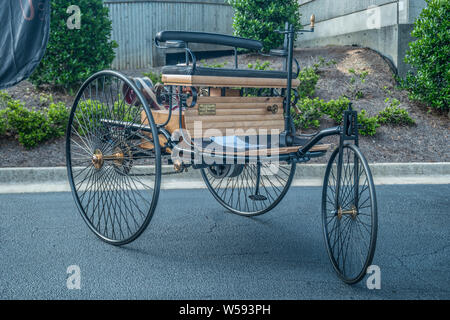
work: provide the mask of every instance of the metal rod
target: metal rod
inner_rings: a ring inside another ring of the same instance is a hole
[[[292,135],[290,107],[291,103],[291,97],[292,75],[293,52],[293,46],[294,32],[293,25],[289,25],[288,42],[288,62],[287,71],[288,75],[287,80],[287,88],[286,93],[285,104],[284,109],[285,131],[287,135]]]
[[[109,120],[105,119],[100,119],[101,123],[115,127],[125,128],[129,129],[133,129],[137,131],[152,132],[151,128],[149,125],[135,124],[131,124],[130,122],[122,121]]]
[[[312,137],[304,147],[300,148],[299,152],[302,154],[306,153],[308,151],[323,138],[327,136],[340,134],[341,130],[341,126],[337,126],[335,127],[329,128],[322,130],[319,132],[313,137]]]
[[[339,210],[341,206],[340,199],[340,186],[342,175],[343,152],[343,146],[344,142],[343,135],[345,134],[341,134],[340,138],[339,149],[338,157],[337,170],[336,184],[335,203],[335,210],[337,211]]]
[[[256,182],[255,195],[259,195],[259,188],[261,172],[261,164],[259,161],[257,164],[257,173]]]
[[[283,48],[287,53],[288,47],[288,37],[286,32],[284,36]],[[287,55],[285,60],[284,58],[283,65],[283,70],[286,71],[287,69],[287,62],[288,58]],[[285,31],[288,31],[289,29],[289,24],[287,21],[285,24]]]
[[[161,124],[157,124],[157,128],[165,127],[169,122],[171,118],[172,114],[172,86],[170,86],[169,89],[169,112],[167,120],[165,122]]]

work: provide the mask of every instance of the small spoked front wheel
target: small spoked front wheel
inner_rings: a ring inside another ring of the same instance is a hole
[[[370,169],[365,158],[357,146],[352,144],[345,144],[342,148],[342,153],[338,147],[332,154],[327,166],[324,181],[322,197],[322,216],[324,236],[329,257],[337,274],[345,283],[352,284],[359,282],[364,276],[368,267],[372,262],[375,250],[377,234],[377,207],[375,189]]]
[[[116,245],[123,245],[136,239],[145,229],[151,219],[156,206],[159,194],[161,174],[161,162],[159,142],[151,137],[158,137],[157,128],[148,107],[148,103],[133,83],[126,77],[114,71],[102,71],[90,77],[79,90],[70,114],[66,139],[66,157],[69,181],[76,204],[84,220],[91,230],[105,242]]]
[[[243,164],[220,164],[214,165],[202,170],[202,176],[209,190],[220,204],[235,214],[246,216],[253,216],[260,215],[269,211],[275,207],[284,197],[290,186],[295,173],[295,163],[291,164],[267,161],[256,162]]]

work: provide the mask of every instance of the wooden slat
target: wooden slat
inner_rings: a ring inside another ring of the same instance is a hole
[[[201,104],[214,104],[216,109],[253,109],[260,108],[264,109],[268,113],[272,113],[266,109],[268,108],[266,107],[276,105],[278,106],[278,113],[282,113],[283,112],[283,108],[282,104],[276,102],[258,103],[207,103],[201,102],[192,108],[191,108],[187,110],[198,110],[198,105]]]
[[[192,138],[208,138],[213,135],[217,136],[234,135],[240,135],[240,136],[244,135],[248,136],[259,135],[279,135],[284,129],[284,125],[277,128],[273,126],[268,127],[252,128],[241,129],[225,128],[221,128],[221,127],[203,130],[200,132],[196,132],[200,130],[194,130],[194,128],[189,125],[186,129]],[[229,133],[232,129],[231,134]]]
[[[268,114],[266,109],[236,109],[232,110],[228,109],[221,109],[223,110],[218,110],[216,111],[216,115],[266,115]],[[281,115],[283,114],[281,113],[280,113]]]
[[[235,108],[237,109],[222,109],[216,110],[216,114],[217,116],[232,115],[259,115],[263,116],[269,114],[266,109],[261,108],[257,109],[241,109]],[[195,117],[199,117],[198,115],[198,111],[196,110],[191,110],[195,113],[192,113],[189,109],[185,112],[189,112],[188,117],[188,118]]]
[[[282,103],[284,99],[283,97],[230,97],[226,96],[216,97],[205,96],[201,96],[197,98],[197,104],[200,103],[237,103],[241,104],[254,103],[268,103],[266,102],[273,103]]]
[[[151,110],[154,120],[156,124],[162,124],[166,122],[168,117],[169,111],[167,110]],[[171,118],[165,128],[171,133],[179,128],[179,112],[172,112]],[[140,145],[141,148],[146,149],[153,149],[153,144],[146,140],[142,139],[142,143]],[[145,111],[141,111],[141,123],[148,125],[148,120]],[[158,136],[160,145],[164,145],[168,140],[161,134]],[[185,117],[183,112],[182,117],[183,128],[185,126]],[[143,133],[149,137],[153,136],[149,133]],[[167,148],[166,152],[170,152],[169,148]]]
[[[186,123],[191,123],[194,121],[219,122],[227,122],[233,121],[231,122],[244,121],[269,121],[282,120],[284,115],[280,114],[265,113],[263,114],[252,114],[254,113],[246,114],[240,114],[236,115],[233,111],[235,110],[228,110],[229,114],[218,115],[216,110],[216,115],[204,116],[198,116],[197,112],[189,110],[189,112],[186,111],[186,116],[187,118]]]
[[[227,129],[233,130],[233,132],[241,132],[245,133],[248,131],[252,130],[252,132],[260,132],[264,131],[264,133],[271,132],[271,130],[276,131],[283,131],[285,126],[280,123],[279,122],[278,126],[272,125],[267,125],[265,126],[261,125],[258,127],[250,127],[242,128],[244,127],[233,128],[222,126],[216,126],[212,128],[208,128],[206,129],[202,127],[203,131],[212,129],[216,129],[224,131]],[[195,123],[188,123],[188,124],[185,129],[191,132],[195,131],[194,124]],[[241,134],[239,135],[243,135],[245,134]],[[242,131],[237,131],[240,130]]]
[[[202,121],[202,129],[208,129],[220,127],[225,128],[239,128],[246,129],[250,128],[271,127],[278,127],[284,125],[284,120],[280,120],[262,121],[241,121],[229,122],[227,121],[218,123],[214,122]],[[195,123],[190,121],[186,123],[187,127]],[[198,122],[201,120],[194,120]]]
[[[156,124],[162,124],[166,122],[169,114],[169,110],[151,110],[152,115]],[[179,111],[173,109],[169,123],[168,123],[165,128],[170,132],[174,132],[173,131],[179,128]],[[182,122],[184,125],[185,119],[185,114],[183,111],[182,116]],[[143,111],[143,115],[145,119],[145,112]]]
[[[255,129],[253,130],[258,131],[261,129],[267,130],[268,129],[284,129],[284,123],[280,122],[279,122],[275,124],[265,125],[261,125],[261,123],[258,127],[252,126],[242,126],[229,127],[222,125],[218,124],[214,126],[208,127],[204,127],[202,124],[202,127],[203,131],[209,129],[228,129],[226,128],[232,129],[235,131],[239,129],[241,129],[245,131],[251,129]],[[188,130],[194,130],[194,123],[187,123],[186,128]]]
[[[198,86],[217,87],[240,87],[263,88],[287,88],[287,79],[267,78],[233,77],[200,76],[190,75],[162,75],[162,82],[166,85]],[[297,87],[300,83],[298,79],[292,79],[292,86]]]
[[[236,89],[226,88],[225,91],[225,96],[229,96],[240,97],[240,89]],[[212,96],[218,97],[216,96],[222,96],[222,88],[212,88],[209,90],[209,94],[212,98]]]
[[[218,130],[224,136],[228,129],[242,130],[242,134],[254,135],[259,133],[259,128],[271,133],[272,128],[281,133],[284,129],[283,102],[285,98],[281,97],[210,97],[203,96],[198,97],[197,104],[194,108],[190,108],[185,111],[186,121],[186,128],[189,132],[191,136],[195,138],[212,136],[212,134],[217,135]],[[198,115],[198,106],[201,104],[214,104],[216,115]],[[202,132],[197,132],[200,130],[194,130],[194,124],[197,120],[202,122]],[[271,111],[267,110],[268,106],[274,105],[278,105],[278,111],[275,115]],[[215,129],[214,131],[209,129]]]
[[[264,116],[272,116],[269,118],[283,118],[283,108],[278,105],[278,110],[275,114],[268,110],[267,109],[270,104],[265,104],[257,105],[259,104],[239,105],[239,106],[231,104],[216,104],[216,111],[215,109],[216,116],[221,116],[230,115],[228,116],[237,115],[252,115],[257,117],[262,120]],[[204,116],[199,114],[197,105],[196,107],[188,109],[185,112],[186,117],[188,120],[196,119]],[[213,114],[209,116],[214,116]]]

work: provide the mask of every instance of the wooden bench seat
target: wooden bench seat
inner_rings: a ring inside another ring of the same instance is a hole
[[[287,88],[287,79],[273,78],[238,77],[203,76],[195,75],[184,75],[162,74],[162,81],[165,85],[186,86],[211,87],[232,87],[255,88]],[[292,87],[296,88],[301,82],[297,79],[292,79]]]

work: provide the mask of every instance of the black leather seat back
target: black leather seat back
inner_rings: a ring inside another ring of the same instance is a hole
[[[256,70],[246,69],[237,69],[217,68],[213,68],[197,67],[194,72],[191,66],[164,66],[162,69],[162,75],[189,75],[206,76],[229,77],[235,77],[258,78],[270,78],[287,79],[287,72],[283,71]]]
[[[212,33],[197,32],[175,31],[161,31],[157,33],[155,39],[160,42],[177,40],[194,43],[203,43],[221,45],[242,48],[254,50],[260,50],[264,47],[260,41],[226,35],[222,34]]]

